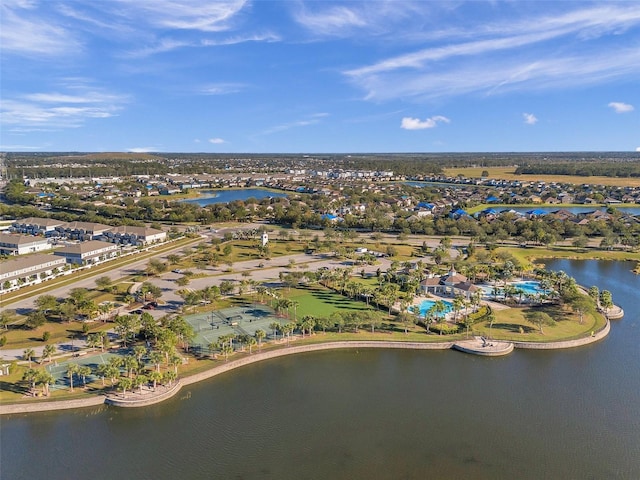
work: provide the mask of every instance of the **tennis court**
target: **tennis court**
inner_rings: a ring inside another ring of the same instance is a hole
[[[65,389],[69,387],[70,383],[67,374],[69,364],[76,364],[80,366],[85,365],[89,366],[94,373],[98,365],[109,363],[109,358],[121,356],[115,353],[109,353],[105,352],[91,355],[77,357],[61,362],[53,362],[45,367],[48,372],[55,378],[55,383],[51,385],[51,389]],[[87,384],[100,378],[93,373],[85,377]],[[78,375],[74,375],[74,387],[82,386],[82,382]]]
[[[235,307],[199,314],[185,316],[186,321],[192,325],[196,336],[193,342],[193,346],[206,352],[210,343],[215,342],[222,336],[230,334],[243,334],[253,336],[257,330],[264,330],[268,335],[272,333],[269,325],[274,322],[285,323],[282,318],[278,318],[270,308],[264,305],[254,304],[240,307]]]

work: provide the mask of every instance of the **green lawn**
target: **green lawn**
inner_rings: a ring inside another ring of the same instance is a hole
[[[527,264],[536,260],[548,258],[553,259],[578,259],[585,260],[589,259],[600,260],[615,260],[619,261],[628,260],[637,260],[638,256],[638,252],[609,251],[590,249],[578,249],[574,247],[532,247],[523,248],[522,247],[499,247],[496,251],[506,251],[510,253],[523,264]]]
[[[315,285],[305,288],[296,288],[289,291],[283,290],[284,296],[294,301],[298,302],[297,313],[298,318],[307,315],[311,315],[315,317],[325,317],[331,315],[334,311],[365,310],[369,307],[364,302],[352,300],[347,297],[320,286]]]
[[[496,318],[492,328],[491,336],[496,339],[515,341],[539,341],[548,342],[566,340],[582,337],[603,327],[605,320],[599,315],[585,315],[581,325],[577,314],[563,310],[555,305],[543,309],[556,321],[556,325],[543,327],[544,334],[540,334],[537,326],[527,321],[525,317],[526,309],[514,308],[502,310],[493,310]],[[487,321],[473,326],[473,334],[489,336],[489,325]]]
[[[7,341],[3,349],[18,349],[22,348],[42,346],[46,344],[53,344],[70,341],[71,338],[85,338],[82,332],[83,322],[75,322],[61,323],[57,321],[46,322],[43,326],[33,329],[29,329],[21,325],[16,325],[5,331],[0,332],[0,335],[6,337]],[[106,323],[99,321],[89,322],[89,334],[113,328],[114,323]],[[43,332],[50,332],[50,339],[46,342],[42,341]]]

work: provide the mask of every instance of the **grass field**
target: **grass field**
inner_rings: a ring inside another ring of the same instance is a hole
[[[367,310],[367,305],[363,302],[354,300],[325,288],[318,286],[311,286],[307,288],[299,288],[293,289],[289,292],[284,292],[286,297],[294,301],[298,302],[297,313],[297,317],[300,318],[306,315],[311,315],[317,318],[329,316],[336,311]]]
[[[563,247],[559,246],[553,247],[540,247],[522,248],[514,246],[500,247],[496,251],[506,251],[510,253],[523,264],[527,264],[540,259],[567,259],[594,260],[637,261],[638,257],[638,252],[609,251],[590,249],[578,249],[574,247]]]
[[[83,322],[74,322],[62,323],[54,321],[45,323],[43,326],[33,329],[29,329],[21,325],[17,325],[2,332],[2,336],[6,337],[7,341],[3,349],[16,349],[42,346],[46,344],[68,343],[73,338],[84,338],[83,327]],[[89,328],[88,334],[94,333],[110,329],[114,327],[114,323],[105,323],[100,321],[96,321],[87,324]],[[44,332],[49,332],[50,336],[46,342],[42,341]]]
[[[527,321],[524,315],[526,309],[514,308],[494,311],[496,319],[491,330],[491,338],[515,341],[540,341],[547,342],[573,339],[586,336],[604,326],[605,319],[599,315],[590,316],[586,314],[581,325],[577,314],[561,310],[559,307],[548,307],[544,310],[556,321],[556,325],[543,327],[544,334],[540,333],[537,326]],[[489,336],[489,323],[474,325],[473,330],[474,335]]]
[[[515,172],[516,167],[475,167],[447,168],[443,170],[445,175],[454,177],[460,175],[469,178],[480,178],[483,171],[485,170],[489,172],[488,178],[507,180],[518,180],[524,182],[562,182],[580,185],[585,184],[591,184],[611,186],[630,187],[636,187],[640,186],[640,178],[625,178],[594,176],[587,177],[564,175],[540,175],[536,174],[526,175],[516,175]]]

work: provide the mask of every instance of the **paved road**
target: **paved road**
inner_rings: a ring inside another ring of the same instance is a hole
[[[232,272],[228,272],[229,266],[211,267],[204,269],[191,269],[194,273],[206,275],[206,277],[196,278],[191,281],[187,288],[195,290],[199,290],[211,285],[219,285],[223,281],[228,280],[237,282],[249,278],[261,283],[270,283],[279,284],[279,272],[284,271],[291,271],[290,264],[292,259],[298,269],[314,271],[323,267],[332,269],[351,266],[351,260],[344,261],[321,254],[294,254],[267,260],[251,260],[234,263]],[[162,289],[163,294],[161,299],[164,305],[155,310],[148,310],[154,317],[158,318],[168,313],[177,311],[182,305],[182,298],[175,292],[185,287],[179,287],[175,281],[181,274],[169,272],[161,276],[151,278],[150,282]],[[113,270],[108,275],[114,279],[134,273],[147,264],[148,258]],[[57,296],[66,296],[71,288],[80,287],[95,287],[95,278],[80,280],[77,284],[65,286],[52,290],[46,293]],[[354,272],[359,272],[364,268],[367,273],[374,273],[379,267],[383,272],[390,266],[391,260],[382,257],[376,265],[354,267]],[[84,340],[64,341],[58,345],[58,353],[69,352],[74,348],[85,346]],[[0,358],[8,360],[21,359],[24,349],[0,349]],[[11,304],[11,308],[26,309],[33,308],[34,299],[27,299]],[[41,356],[43,346],[35,346],[36,358]],[[249,277],[243,276],[243,272],[251,272]],[[261,262],[264,267],[258,267]],[[171,252],[161,255],[165,256]]]

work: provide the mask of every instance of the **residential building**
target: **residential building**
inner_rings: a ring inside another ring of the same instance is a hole
[[[52,276],[60,269],[64,267],[66,262],[65,258],[50,254],[37,254],[13,258],[0,262],[0,290],[5,291],[15,289],[21,285],[28,284],[39,283],[43,280]]]
[[[118,255],[119,248],[116,244],[97,240],[92,240],[67,246],[56,251],[55,255],[61,256],[65,258],[67,262],[82,265],[88,265],[103,262]]]
[[[100,239],[106,241],[119,244],[138,245],[145,245],[153,243],[165,241],[167,235],[165,231],[160,230],[148,227],[126,226],[121,226],[117,227],[113,227],[109,230],[103,233]]]
[[[10,231],[18,233],[22,233],[32,235],[37,235],[52,236],[56,235],[56,229],[67,223],[63,221],[54,219],[33,217],[18,220],[12,224]]]
[[[34,253],[50,249],[51,247],[48,240],[40,236],[31,236],[1,232],[0,233],[0,254],[11,255],[21,255],[30,253]]]

